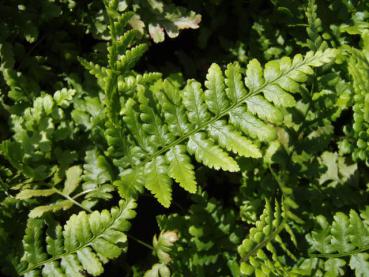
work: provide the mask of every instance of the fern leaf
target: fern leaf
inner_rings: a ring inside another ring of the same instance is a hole
[[[66,179],[62,193],[68,195],[69,195],[74,191],[76,190],[79,185],[81,179],[82,171],[81,167],[79,166],[71,166],[66,172]]]
[[[160,156],[153,161],[149,163],[145,166],[145,187],[153,193],[161,204],[165,207],[169,207],[171,202],[171,193],[172,189],[171,187],[172,183],[170,178],[167,174],[168,170],[168,167],[164,158]]]
[[[60,210],[66,210],[72,207],[73,206],[73,202],[69,200],[61,200],[54,203],[51,203],[47,205],[42,205],[34,208],[30,211],[29,216],[31,218],[36,218],[41,217],[44,213],[51,212],[56,212]]]
[[[236,127],[244,132],[244,133],[252,138],[257,139],[261,141],[273,141],[276,137],[276,132],[274,128],[270,125],[265,123],[261,120],[249,113],[246,108],[242,106],[235,109],[231,111],[229,115],[230,117],[230,123]]]
[[[124,29],[129,22],[135,14],[134,12],[128,11],[118,16],[118,19],[114,22],[114,26],[116,30],[124,30]],[[110,8],[113,9],[114,11],[114,8]]]
[[[137,104],[136,103],[132,98],[129,98],[125,105],[123,121],[126,123],[131,132],[135,134],[135,138],[137,142],[141,147],[142,148],[147,151],[150,152],[155,151],[149,146],[149,142],[146,138],[143,128],[141,128],[141,124],[139,120],[139,115],[135,112],[135,108],[133,107]]]
[[[210,115],[207,110],[204,100],[204,94],[202,90],[201,85],[198,81],[190,80],[187,84],[183,92],[183,103],[186,108],[188,112],[187,114],[190,122],[195,124],[198,126],[203,122],[209,121]]]
[[[82,177],[84,181],[84,186],[87,188],[94,188],[107,182],[112,180],[112,170],[110,166],[105,157],[101,155],[97,149],[86,151],[85,162],[83,166],[84,171]]]
[[[334,221],[332,225],[331,232],[332,236],[331,243],[334,251],[341,252],[347,252],[351,251],[354,247],[351,244],[349,240],[350,239],[349,234],[349,219],[345,214],[341,213],[337,213],[334,217]]]
[[[225,91],[223,74],[220,68],[217,64],[212,64],[209,69],[206,77],[207,79],[204,85],[208,88],[205,92],[205,101],[209,110],[215,114],[219,114],[226,109],[229,105],[229,103],[224,92]]]
[[[247,66],[246,73],[245,83],[251,92],[255,91],[262,86],[264,81],[263,78],[263,70],[258,60],[254,59],[249,62]]]
[[[168,133],[168,129],[167,125],[163,124],[162,120],[154,108],[153,109],[154,104],[145,94],[145,89],[139,90],[137,97],[140,103],[140,109],[141,111],[140,118],[142,122],[142,127],[144,131],[149,138],[151,145],[165,145],[174,139],[171,137],[171,133]]]
[[[189,139],[187,146],[188,150],[191,154],[195,155],[197,161],[202,163],[211,168],[218,169],[222,169],[226,171],[234,172],[239,171],[239,167],[237,163],[219,147],[212,142],[211,140],[207,139],[204,133],[197,133]]]
[[[249,140],[243,136],[233,128],[224,121],[217,121],[208,128],[210,136],[216,140],[220,145],[228,150],[245,157],[259,158],[261,157],[261,153],[258,147]]]
[[[89,62],[82,58],[79,58],[79,61],[88,72],[93,75],[99,80],[102,80],[106,78],[108,73],[108,69],[97,64],[95,64],[91,62]]]
[[[16,195],[16,198],[22,200],[29,199],[35,197],[46,197],[54,194],[57,192],[53,189],[24,189]]]
[[[256,95],[246,99],[246,102],[248,110],[251,114],[257,115],[259,117],[264,120],[272,123],[279,124],[283,121],[283,115],[281,111],[277,108],[275,107],[269,102],[259,95]]]
[[[143,173],[140,169],[134,168],[136,169],[128,169],[124,171],[120,174],[120,179],[116,180],[113,184],[118,188],[118,191],[121,196],[126,199],[130,197],[131,196],[138,196],[138,194],[142,192],[144,187],[144,177]]]
[[[350,260],[350,266],[354,271],[355,269],[355,276],[360,277],[364,277],[369,275],[369,254],[367,253],[358,253],[360,254],[353,255]]]
[[[322,23],[320,19],[317,14],[317,6],[315,0],[309,0],[308,3],[306,11],[306,16],[308,21],[307,32],[309,38],[307,41],[307,43],[310,49],[315,51],[319,49],[323,43],[323,39],[320,34],[322,31]]]
[[[236,103],[246,95],[246,90],[242,81],[241,68],[239,64],[238,63],[228,64],[226,71],[225,72],[226,77],[225,81],[226,89],[226,93],[229,100],[230,98],[231,103],[234,104]]]
[[[117,53],[124,53],[128,48],[135,40],[140,35],[139,31],[132,29],[134,30],[129,30],[127,31],[117,40],[116,45],[116,49]]]
[[[168,170],[168,175],[181,185],[180,186],[191,193],[196,193],[196,183],[194,171],[194,167],[191,162],[189,157],[187,156],[185,147],[182,145],[177,145],[167,152],[166,156],[170,164]]]
[[[121,56],[117,62],[116,66],[117,70],[123,73],[124,73],[133,68],[141,57],[147,51],[148,47],[146,44],[140,44],[126,51],[124,55]]]
[[[263,90],[265,98],[270,101],[274,103],[276,106],[287,107],[291,107],[295,106],[296,102],[293,96],[287,93],[278,85],[271,85],[269,86]]]
[[[351,210],[349,216],[349,239],[354,247],[361,247],[367,245],[369,245],[369,231],[364,224],[357,212],[353,210]]]
[[[176,136],[182,136],[186,133],[190,131],[190,125],[186,116],[185,109],[181,104],[181,94],[169,81],[165,80],[163,86],[163,90],[158,91],[154,94],[159,103],[162,109],[166,123],[167,123],[169,131]]]
[[[126,243],[127,239],[125,232],[129,229],[130,225],[129,220],[135,217],[134,209],[137,204],[132,200],[124,201],[122,200],[117,208],[113,208],[109,211],[105,210],[101,212],[96,211],[91,214],[86,214],[84,211],[72,216],[65,225],[63,232],[58,224],[53,231],[48,233],[46,237],[46,247],[43,241],[44,231],[45,230],[44,221],[40,219],[29,219],[23,242],[24,248],[24,253],[22,261],[27,263],[27,269],[19,274],[29,276],[36,276],[40,274],[51,276],[85,276],[81,273],[85,271],[92,275],[96,276],[103,273],[103,269],[102,264],[110,260],[118,257],[126,248]]]

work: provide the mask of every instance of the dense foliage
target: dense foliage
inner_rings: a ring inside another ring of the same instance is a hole
[[[186,0],[95,0],[87,1],[65,0],[15,0],[0,2],[0,269],[3,276],[321,276],[369,276],[369,2],[364,0],[264,0]]]

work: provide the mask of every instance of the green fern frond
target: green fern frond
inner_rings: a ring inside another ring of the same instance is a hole
[[[360,213],[360,214],[354,210],[350,210],[349,214],[345,214],[341,212],[336,213],[333,218],[333,222],[330,224],[324,216],[319,216],[316,218],[319,227],[312,231],[306,238],[310,245],[310,257],[322,259],[326,265],[330,263],[340,264],[335,270],[340,269],[340,275],[343,275],[346,270],[345,266],[349,267],[357,274],[354,276],[367,276],[369,269],[369,226],[367,220],[367,210]],[[332,271],[331,268],[326,266],[325,271]]]
[[[114,1],[112,2],[106,3],[106,8],[110,21],[109,27],[111,38],[111,45],[108,46],[108,68],[85,60],[81,58],[79,59],[81,64],[93,75],[97,78],[99,84],[106,94],[107,100],[107,106],[111,120],[117,125],[118,120],[117,118],[119,111],[119,101],[118,94],[119,76],[125,76],[135,65],[147,49],[147,45],[143,43],[137,45],[133,45],[136,39],[140,37],[140,33],[138,31],[132,30],[125,31],[125,27],[128,23],[129,19],[135,14],[131,12],[120,14],[116,11]]]
[[[346,135],[345,140],[341,143],[340,148],[343,153],[352,153],[353,159],[356,160],[360,160],[368,162],[369,158],[369,147],[367,143],[369,139],[367,131],[369,127],[369,96],[367,92],[369,87],[369,56],[363,51],[353,48],[348,48],[348,70],[352,79],[352,86],[354,94],[353,99],[353,125],[351,126],[345,127],[345,131]]]
[[[276,200],[273,208],[269,201],[267,201],[263,212],[259,220],[255,223],[255,227],[251,228],[247,237],[238,248],[238,252],[241,258],[240,270],[242,274],[249,276],[254,274],[257,276],[286,276],[287,272],[290,272],[290,268],[285,263],[286,258],[293,260],[297,259],[290,250],[286,240],[280,237],[280,233],[284,231],[288,234],[292,243],[296,246],[296,240],[290,226],[288,224],[286,210],[283,203],[281,207]],[[281,249],[282,254],[280,254],[278,248]]]
[[[29,219],[23,240],[24,252],[22,261],[25,265],[23,270],[19,274],[27,276],[37,276],[41,275],[46,276],[84,276],[84,271],[96,277],[104,272],[102,264],[106,263],[110,260],[118,257],[121,253],[126,251],[127,243],[127,238],[125,233],[130,227],[129,220],[135,217],[135,210],[136,204],[133,200],[123,201],[119,202],[119,207],[112,208],[110,211],[104,210],[100,212],[96,211],[90,214],[83,212],[72,216],[62,228],[60,225],[52,226],[45,230],[45,224],[43,219]]]
[[[307,43],[310,50],[316,51],[323,48],[327,47],[325,41],[324,43],[322,36],[319,34],[323,31],[321,19],[318,17],[317,12],[317,5],[315,1],[316,0],[309,0],[308,5],[306,11],[306,15],[308,22],[307,29],[307,33],[309,37],[307,40]]]
[[[106,94],[109,121],[107,125],[106,137],[109,147],[107,154],[111,156],[119,170],[121,179],[114,182],[123,198],[133,197],[145,188],[151,191],[163,206],[169,207],[171,202],[172,178],[176,180],[181,186],[191,192],[196,191],[195,175],[190,155],[194,156],[197,161],[211,168],[234,172],[239,171],[239,167],[232,155],[255,158],[261,158],[260,142],[274,139],[276,135],[273,125],[283,123],[283,109],[294,106],[296,102],[294,94],[300,92],[300,85],[307,80],[308,76],[313,74],[313,67],[319,67],[334,60],[335,50],[329,48],[324,51],[308,52],[305,57],[299,54],[292,59],[287,57],[269,62],[264,67],[255,59],[248,64],[244,83],[243,69],[236,63],[228,65],[224,75],[219,65],[213,63],[209,68],[205,83],[205,91],[201,83],[190,79],[183,90],[167,81],[158,80],[157,75],[147,79],[148,83],[141,84],[146,78],[130,71],[146,49],[146,44],[130,45],[134,39],[134,32],[127,33],[115,27],[125,25],[132,14],[119,14],[112,8],[114,3],[109,2],[107,7],[110,23],[111,44],[108,48],[109,52],[107,74],[101,73],[100,67],[82,61],[87,69],[96,75]],[[178,160],[182,161],[182,166],[178,169]],[[128,184],[128,180],[134,183]]]
[[[171,181],[167,178],[172,177],[184,188],[191,187],[190,191],[194,191],[193,178],[194,174],[188,154],[194,155],[197,161],[209,167],[233,172],[239,170],[238,164],[228,152],[231,152],[238,156],[257,158],[263,156],[255,138],[260,138],[261,141],[272,140],[275,136],[273,124],[280,124],[283,120],[282,108],[290,107],[295,104],[294,94],[299,91],[301,83],[306,81],[308,75],[313,73],[313,68],[332,61],[335,55],[335,50],[328,50],[307,53],[305,57],[297,55],[292,59],[286,57],[266,64],[264,70],[257,60],[252,60],[247,67],[246,72],[245,85],[242,81],[242,70],[238,64],[229,65],[224,76],[219,66],[214,64],[210,67],[205,84],[206,89],[204,92],[201,83],[190,79],[182,92],[168,82],[149,88],[138,87],[136,94],[126,100],[125,106],[121,110],[126,127],[127,140],[131,143],[125,158],[115,161],[115,165],[121,169],[121,176],[127,176],[127,170],[130,174],[137,174],[137,180],[143,180],[139,187],[144,186],[157,196],[160,203],[167,207],[170,205]],[[184,167],[175,173],[168,174],[167,168],[174,168],[178,163],[168,152],[178,151],[180,148]],[[154,185],[151,181],[159,176],[162,182]],[[126,181],[123,180],[116,185],[126,185]],[[126,189],[118,187],[119,191],[127,191]],[[122,196],[127,197],[125,192]]]

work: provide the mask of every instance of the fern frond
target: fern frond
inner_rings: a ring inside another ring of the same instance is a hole
[[[194,155],[197,161],[209,167],[233,172],[239,170],[238,164],[228,152],[240,156],[258,158],[262,156],[256,137],[262,141],[271,140],[275,137],[275,132],[272,124],[280,124],[283,120],[282,108],[294,106],[296,98],[292,95],[299,91],[301,83],[306,81],[307,77],[313,73],[313,67],[318,67],[333,60],[336,50],[329,49],[316,52],[308,52],[305,57],[297,55],[292,59],[286,57],[266,64],[264,70],[257,60],[252,60],[247,67],[246,72],[245,85],[242,81],[242,69],[237,63],[228,65],[224,76],[219,66],[214,64],[210,67],[205,84],[205,91],[200,83],[194,80],[189,80],[182,91],[167,82],[147,88],[137,88],[137,93],[128,98],[124,107],[121,111],[127,130],[128,141],[132,143],[125,155],[132,158],[116,160],[115,165],[121,169],[121,176],[126,176],[125,171],[135,172],[140,175],[145,175],[143,179],[151,181],[159,176],[162,182],[155,185],[155,193],[161,204],[167,207],[170,203],[171,182],[166,178],[173,177],[183,187],[188,187],[188,180],[193,180],[194,173],[192,168],[187,162],[181,170],[187,176],[179,178],[179,173],[172,170],[168,173],[164,168],[173,168],[176,161],[171,154],[165,153],[181,150],[182,161],[190,161],[188,154]],[[155,184],[144,181],[143,185],[152,192]],[[195,191],[193,181],[190,181],[191,191]],[[152,166],[160,159],[160,167]],[[120,185],[127,182],[123,181],[114,183]],[[123,188],[118,187],[119,191],[129,191]],[[168,195],[159,195],[164,192]],[[122,196],[127,197],[126,192]]]
[[[62,228],[59,224],[56,227],[50,226],[46,231],[43,219],[29,219],[23,240],[24,254],[21,261],[25,264],[25,269],[19,274],[27,276],[37,276],[41,274],[44,276],[84,276],[84,271],[96,277],[103,273],[103,264],[110,260],[118,257],[122,252],[126,251],[127,238],[125,233],[130,227],[129,220],[135,217],[135,211],[136,203],[132,200],[125,201],[121,200],[118,207],[113,208],[109,211],[105,210],[101,212],[95,211],[91,214],[86,214],[84,211],[72,216]],[[46,241],[43,241],[46,233]]]
[[[369,158],[369,144],[368,146],[369,137],[367,131],[369,127],[369,97],[367,92],[369,87],[369,60],[364,51],[352,48],[348,48],[349,55],[348,64],[348,70],[352,78],[352,86],[354,94],[353,101],[353,125],[348,128],[346,127],[345,131],[347,135],[344,142],[340,145],[343,152],[352,152],[353,160],[362,160],[368,162]]]
[[[111,45],[108,46],[108,68],[80,58],[80,63],[93,75],[97,78],[99,84],[106,94],[107,100],[107,106],[109,113],[109,119],[113,121],[115,125],[119,123],[117,118],[120,108],[118,93],[118,83],[119,75],[126,75],[135,65],[147,49],[147,45],[143,43],[136,45],[132,45],[135,40],[140,36],[140,32],[133,30],[129,30],[125,32],[124,29],[128,22],[135,13],[129,12],[119,14],[115,8],[115,1],[106,3],[106,8],[110,23],[109,27],[111,38]]]
[[[280,232],[285,231],[290,236],[290,240],[295,244],[296,240],[290,226],[288,224],[286,210],[282,202],[282,207],[276,200],[273,208],[269,201],[267,201],[263,212],[259,220],[255,223],[255,227],[251,228],[247,237],[238,248],[238,252],[241,258],[241,262],[240,269],[242,274],[249,275],[255,274],[257,276],[271,276],[269,275],[284,276],[291,269],[284,263],[286,259],[296,260],[296,258],[290,251],[285,241],[280,236]],[[279,253],[278,248],[281,249],[282,254]]]
[[[321,21],[317,14],[317,5],[315,1],[316,0],[309,0],[308,5],[306,11],[306,15],[308,22],[307,29],[307,33],[309,37],[307,40],[307,43],[310,50],[316,51],[327,46],[323,43],[323,39],[321,35],[320,34],[323,30]]]
[[[336,213],[333,218],[333,221],[330,225],[325,217],[320,215],[316,219],[319,227],[315,229],[309,234],[306,237],[310,245],[310,257],[322,259],[326,264],[339,262],[339,266],[342,276],[345,271],[345,266],[349,266],[356,274],[356,276],[366,276],[369,271],[369,226],[366,220],[363,220],[368,217],[365,211],[361,212],[360,214],[354,210],[350,210],[349,214],[345,214],[341,212]]]

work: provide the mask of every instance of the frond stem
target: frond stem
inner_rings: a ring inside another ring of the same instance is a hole
[[[127,236],[135,241],[140,244],[152,250],[153,252],[154,250],[154,248],[152,246],[145,242],[133,236],[134,235],[127,234]]]
[[[70,201],[79,207],[86,211],[90,213],[92,213],[92,209],[91,211],[90,209],[83,206],[73,198],[68,195],[65,194],[59,190],[55,188],[54,187],[54,191],[58,194]]]
[[[349,256],[363,252],[365,252],[369,250],[369,245],[366,245],[366,246],[358,248],[358,249],[348,252],[340,253],[317,253],[309,254],[309,257],[316,258],[338,258],[342,257]]]

